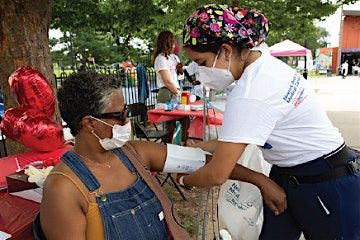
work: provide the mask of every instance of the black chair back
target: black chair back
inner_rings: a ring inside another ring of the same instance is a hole
[[[44,233],[43,232],[40,221],[40,212],[36,217],[33,223],[32,228],[32,229],[34,240],[47,240]]]
[[[144,126],[140,123],[134,122],[133,125],[134,123],[134,128],[136,137],[138,137],[140,139],[144,138],[148,141],[150,141],[148,134]]]
[[[147,120],[147,109],[146,104],[138,102],[140,103],[134,103],[127,106],[129,117],[133,117],[135,121],[135,122],[139,122],[143,123],[144,126],[146,126]]]
[[[1,143],[0,148],[0,157],[7,157],[8,153],[7,155],[6,141],[5,143],[6,140],[6,137],[0,129],[0,139]],[[0,115],[0,122],[2,121],[2,117]]]

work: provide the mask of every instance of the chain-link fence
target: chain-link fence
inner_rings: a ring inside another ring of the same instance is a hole
[[[98,74],[99,73],[111,75],[118,79],[120,82],[122,87],[123,95],[127,104],[130,104],[140,102],[142,92],[144,86],[148,87],[149,93],[148,97],[145,101],[145,105],[150,109],[155,107],[158,89],[156,83],[156,73],[154,67],[148,67],[143,69],[147,79],[147,84],[141,84],[140,79],[138,79],[139,74],[136,70],[140,68],[129,68],[109,69],[97,69]],[[58,89],[70,74],[63,70],[60,74],[55,75],[56,87]],[[185,79],[182,84],[185,91],[191,89],[191,83]]]

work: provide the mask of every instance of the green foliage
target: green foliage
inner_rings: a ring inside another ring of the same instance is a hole
[[[54,7],[53,16],[52,20],[51,27],[56,29],[60,29],[64,32],[69,31],[69,32],[86,27],[96,26],[102,18],[103,13],[98,11],[98,7],[102,0],[75,0],[77,1],[69,0],[53,0]]]
[[[150,56],[158,33],[163,30],[172,30],[181,40],[182,25],[186,18],[197,8],[203,5],[213,3],[230,4],[262,12],[271,20],[272,26],[267,43],[270,45],[288,39],[303,45],[311,49],[326,45],[325,39],[327,32],[315,26],[314,21],[321,20],[335,12],[340,5],[355,2],[355,0],[339,0],[334,3],[330,0],[304,0],[300,1],[288,0],[237,0],[158,0],[76,0],[55,0],[52,27],[60,29],[64,32],[71,32],[73,37],[64,39],[67,44],[67,55],[74,56],[75,53],[80,53],[85,49],[95,57],[97,63],[102,64],[131,59],[135,62],[150,63]],[[136,48],[130,43],[135,37],[147,41],[148,51]]]

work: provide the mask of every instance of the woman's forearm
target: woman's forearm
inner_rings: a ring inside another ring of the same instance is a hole
[[[228,179],[236,164],[239,158],[245,149],[247,144],[230,143],[218,141],[213,141],[209,143],[207,141],[208,148],[203,147],[207,150],[214,150],[211,148],[215,148],[212,160],[204,166],[188,176],[184,177],[184,184],[189,186],[206,187],[217,186],[222,184]]]
[[[173,82],[171,81],[170,74],[169,70],[162,70],[159,72],[164,84],[172,93],[177,94],[179,91]]]
[[[215,140],[211,140],[197,143],[198,144],[191,145],[191,147],[200,148],[205,151],[210,152],[208,153],[213,153],[215,150],[217,142],[218,142],[217,139],[213,139]]]
[[[243,166],[239,164],[236,164],[228,178],[220,176],[216,171],[208,171],[205,166],[197,171],[197,172],[184,177],[184,183],[186,186],[207,187],[217,186],[221,185],[228,179],[241,181],[250,183],[260,188],[263,184],[266,176],[261,173],[254,171]]]
[[[179,90],[171,81],[164,81],[165,86],[173,93],[176,94],[180,91]]]
[[[236,180],[250,183],[260,188],[264,182],[264,181],[267,177],[264,174],[254,171],[239,164],[236,164],[233,170],[230,175],[229,179],[234,180]]]

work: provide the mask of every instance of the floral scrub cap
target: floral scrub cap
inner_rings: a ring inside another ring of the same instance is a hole
[[[252,48],[263,42],[268,35],[271,24],[263,14],[246,10],[246,9],[225,5],[210,4],[197,9],[186,21],[183,28],[183,43],[184,47],[188,47],[206,44],[216,42],[225,42],[248,48]]]

